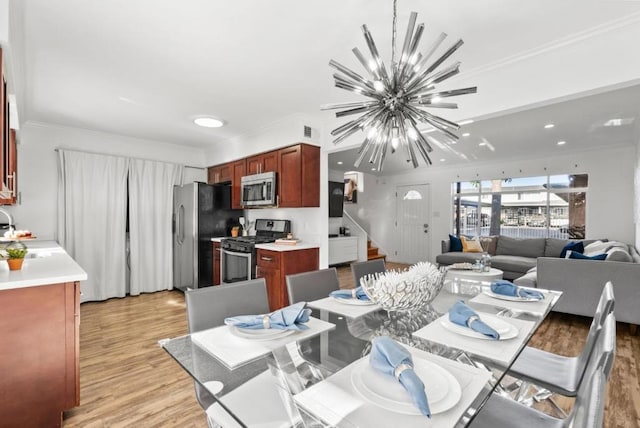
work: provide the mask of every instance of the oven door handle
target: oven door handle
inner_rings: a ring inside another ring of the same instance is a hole
[[[222,254],[224,254],[234,256],[248,258],[246,259],[251,259],[251,253],[244,253],[231,251],[223,249],[221,250]]]

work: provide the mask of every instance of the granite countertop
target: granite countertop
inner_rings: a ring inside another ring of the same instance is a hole
[[[6,262],[0,260],[0,291],[49,284],[87,280],[87,273],[54,241],[37,241],[25,241],[29,251],[24,261],[22,269],[17,271],[10,271]]]

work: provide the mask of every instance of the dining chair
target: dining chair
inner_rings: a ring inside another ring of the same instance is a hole
[[[494,393],[468,426],[475,428],[516,428],[529,426],[538,428],[561,428],[565,427],[602,428],[606,393],[606,384],[610,374],[615,356],[616,340],[616,322],[614,313],[610,313],[606,318],[601,333],[598,337],[594,347],[594,351],[587,363],[584,381],[580,383],[572,410],[566,419],[555,418],[507,397]]]
[[[254,314],[269,313],[269,308],[265,282],[264,278],[230,284],[196,289],[188,289],[185,293],[186,310],[189,334],[223,325],[226,317],[242,314]],[[206,410],[214,404],[215,400],[210,392],[199,383],[194,381],[196,397],[202,408]]]
[[[382,273],[386,271],[385,262],[383,259],[368,260],[370,261],[356,262],[351,264],[351,269],[354,281],[355,287],[360,286],[360,278],[366,275],[378,273]]]
[[[545,389],[562,395],[574,397],[584,376],[588,361],[606,318],[613,310],[615,301],[612,284],[610,281],[605,284],[584,346],[580,354],[574,357],[562,356],[532,347],[525,347],[509,370],[509,375],[534,384]],[[523,391],[527,388],[520,387]]]
[[[336,268],[325,269],[295,274],[286,276],[287,289],[290,303],[292,304],[304,301],[307,302],[327,297],[331,291],[339,290],[340,286]]]

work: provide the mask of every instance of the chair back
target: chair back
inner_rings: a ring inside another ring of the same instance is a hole
[[[185,291],[186,309],[189,333],[192,333],[216,327],[224,324],[224,319],[230,316],[249,314],[263,314],[269,312],[269,308],[266,289],[266,282],[263,278],[224,285],[208,287]],[[196,397],[202,408],[206,410],[216,401],[209,391],[194,380]],[[198,359],[196,354],[193,359]]]
[[[295,274],[286,276],[286,280],[289,302],[292,304],[304,301],[305,302],[316,300],[327,297],[331,291],[339,290],[339,280],[335,267],[326,269]]]
[[[361,278],[366,275],[378,273],[382,273],[386,271],[385,262],[383,259],[374,259],[374,260],[352,263],[351,266],[354,282],[354,287],[359,287]]]
[[[268,313],[269,309],[266,288],[265,278],[260,278],[231,284],[208,287],[192,290],[187,290],[185,294],[186,308],[189,332],[191,333],[211,328],[224,324],[224,319],[230,316],[246,314],[259,314]]]
[[[584,373],[586,366],[594,347],[596,341],[605,321],[607,316],[613,312],[615,301],[612,282],[608,281],[605,285],[601,294],[590,328],[585,345],[581,353],[578,357],[577,365],[578,373]]]
[[[605,317],[602,330],[596,342],[592,356],[589,360],[583,380],[578,389],[575,403],[571,413],[565,421],[565,427],[602,428],[606,393],[606,385],[615,359],[616,341],[616,316],[612,313]]]

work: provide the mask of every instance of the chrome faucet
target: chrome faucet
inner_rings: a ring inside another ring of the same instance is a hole
[[[0,209],[0,213],[4,214],[7,218],[9,222],[9,231],[12,231],[13,229],[13,218],[10,213],[5,210],[1,208]]]

